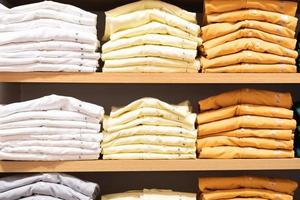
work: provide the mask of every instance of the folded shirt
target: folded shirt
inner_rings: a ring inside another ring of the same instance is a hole
[[[121,49],[135,46],[150,45],[158,45],[176,47],[186,49],[196,49],[198,45],[198,43],[194,41],[189,40],[180,38],[175,36],[168,35],[154,34],[147,34],[145,35],[132,37],[130,38],[124,38],[116,40],[112,40],[105,43],[102,47],[102,53],[107,53],[112,51]]]
[[[289,1],[267,0],[266,0],[262,2],[259,0],[239,0],[235,1],[217,0],[206,0],[205,3],[205,10],[206,14],[219,13],[227,12],[236,10],[249,9],[256,9],[280,13],[292,16],[295,16],[297,11],[297,2]]]
[[[58,110],[62,110],[76,112],[81,113],[87,115],[91,117],[103,119],[104,113],[104,108],[100,106],[93,104],[81,101],[75,98],[71,97],[55,95],[48,95],[50,96],[46,96],[32,100],[15,103],[10,104],[0,107],[0,117],[4,117],[13,114],[21,112],[32,111]]]
[[[259,116],[278,118],[289,119],[293,119],[293,111],[285,108],[276,107],[246,104],[239,104],[241,105],[236,105],[215,110],[205,112],[198,114],[197,119],[197,124],[203,124],[229,118],[236,116],[250,115]]]
[[[293,50],[295,49],[297,40],[293,38],[290,38],[277,35],[258,30],[254,29],[246,28],[245,29],[241,29],[213,39],[211,39],[203,43],[204,50],[207,50],[223,44],[227,42],[235,41],[236,40],[242,38],[257,38],[267,42],[269,42],[280,45],[281,46]]]
[[[171,154],[153,153],[119,153],[115,154],[103,155],[103,159],[106,160],[157,160],[161,159],[168,160],[172,160],[191,159],[196,159],[196,155],[195,153],[187,154]]]
[[[205,136],[199,135],[198,139],[199,138],[203,138],[219,136],[235,137],[240,138],[246,138],[250,137],[261,138],[267,138],[271,139],[284,140],[289,141],[294,139],[294,137],[293,130],[286,130],[266,129],[249,129],[241,128],[239,129],[233,130],[210,135],[203,135]]]
[[[108,38],[108,36],[119,31],[133,28],[141,26],[154,21],[160,22],[168,25],[174,27],[181,29],[181,30],[189,33],[194,36],[198,36],[200,32],[200,26],[194,23],[188,21],[176,16],[160,10],[156,9],[146,9],[138,11],[137,11],[122,15],[115,17],[106,17],[106,21],[104,38]]]
[[[199,158],[214,159],[270,159],[289,158],[294,158],[294,151],[282,150],[278,150],[260,149],[248,147],[238,147],[224,146],[222,147],[206,147],[202,149],[199,155]]]
[[[244,88],[245,89],[240,89],[227,92],[199,101],[199,105],[202,112],[203,111],[214,109],[218,109],[221,108],[240,104],[244,104],[263,105],[268,106],[281,107],[291,109],[293,103],[291,93],[286,92],[286,93],[281,92],[277,92],[265,90],[258,90],[254,89]]]
[[[220,67],[204,69],[201,71],[204,73],[296,73],[297,71],[297,67],[296,65],[282,64],[237,64],[239,65],[235,65]]]
[[[243,63],[256,64],[287,64],[294,65],[296,64],[295,59],[289,57],[281,56],[276,55],[267,53],[260,53],[252,51],[242,51],[237,53],[223,56],[211,59],[208,59],[204,57],[201,57],[200,61],[203,68],[208,68],[221,67]]]
[[[229,137],[227,136],[213,136],[209,137],[200,139],[197,140],[197,151],[200,152],[202,148],[209,147],[229,146],[238,147],[252,147],[260,149],[269,149],[280,150],[278,149],[287,150],[293,150],[294,148],[294,141],[292,140],[289,141],[285,140],[279,140],[260,138],[251,137],[247,138]]]
[[[266,22],[251,20],[244,20],[246,21],[242,21],[235,23],[218,23],[210,24],[201,28],[202,34],[202,38],[205,42],[206,41],[235,32],[239,30],[244,28],[253,29],[259,30],[264,32],[280,36],[294,39],[295,35],[295,31],[294,31],[283,26]]]
[[[22,65],[0,66],[0,72],[50,72],[89,72],[89,73],[98,71],[97,70],[97,67],[98,65],[92,67],[90,66],[71,65],[63,64],[45,64],[36,63],[32,64]]]
[[[197,55],[197,50],[185,49],[175,47],[156,45],[143,45],[141,46],[136,46],[117,50],[106,53],[101,54],[101,57],[103,61],[116,59],[122,59],[140,57],[159,57],[177,60],[180,60],[188,62],[193,62],[195,59]]]
[[[39,199],[48,200],[61,200],[58,198],[49,196],[41,195],[36,195],[32,196],[23,198],[20,198],[20,200],[41,200]]]
[[[111,70],[107,68],[116,68],[116,69],[121,71],[123,68],[127,70],[132,70],[135,68],[141,68],[146,70],[148,68],[154,68],[151,66],[156,66],[155,68],[163,70],[165,70],[177,68],[182,68],[178,70],[200,70],[200,63],[199,59],[197,59],[192,62],[188,62],[177,60],[164,58],[154,57],[134,57],[136,58],[132,58],[113,60],[106,60],[103,68],[106,70]]]
[[[197,130],[193,130],[191,131],[183,128],[166,126],[157,126],[145,125],[142,125],[127,129],[125,129],[111,133],[105,133],[107,132],[102,133],[104,134],[103,143],[107,143],[117,139],[119,138],[123,138],[128,137],[139,135],[154,135],[161,136],[159,135],[166,136],[173,136],[186,138],[193,139],[195,140],[197,136]]]
[[[150,34],[154,34],[169,35],[178,37],[184,39],[190,40],[196,42],[200,45],[202,44],[202,39],[197,36],[194,36],[189,33],[184,31],[180,29],[163,23],[157,22],[152,22],[133,28],[119,31],[110,35],[110,40],[115,40],[123,38],[128,38]]]
[[[249,189],[245,188],[247,189],[242,189],[224,190],[220,190],[204,193],[201,194],[201,198],[204,200],[219,200],[220,198],[227,199],[225,198],[229,199],[239,197],[256,197],[269,199],[288,200],[293,200],[293,196],[287,194],[281,193],[276,192],[262,189]]]
[[[233,117],[231,118],[217,121],[204,124],[198,126],[198,135],[202,136],[207,135],[219,133],[227,131],[235,130],[240,128],[267,129],[293,130],[297,129],[296,128],[296,120],[292,119],[271,118],[269,117],[253,116],[246,115],[244,116]]]
[[[103,142],[101,145],[102,148],[110,147],[126,145],[137,144],[143,144],[158,145],[162,145],[178,147],[194,147],[195,145],[195,139],[182,137],[174,136],[154,135],[133,135],[135,136],[124,137],[115,139],[109,142]]]
[[[79,59],[83,61],[89,61],[90,62],[95,60],[97,61],[100,57],[100,53],[95,53],[97,52],[91,53],[80,52],[72,51],[64,51],[66,50],[60,51],[44,51],[36,50],[34,51],[17,52],[9,53],[1,52],[0,55],[1,59],[17,59],[26,61],[28,59],[36,59],[43,58],[51,60],[53,58],[59,60],[63,58],[66,59],[71,58],[75,60]],[[84,62],[82,63],[85,64]]]
[[[287,179],[270,178],[251,176],[242,176],[238,177],[204,177],[199,178],[199,188],[201,192],[207,192],[215,190],[228,190],[244,188],[253,189],[262,189],[269,190],[281,193],[285,193],[288,194],[293,195],[298,186],[298,183],[294,181]]]
[[[24,186],[40,182],[59,184],[66,186],[73,189],[80,193],[90,197],[94,198],[99,195],[100,190],[99,186],[95,183],[89,182],[84,181],[74,177],[66,174],[51,173],[47,173],[43,174],[36,174],[28,176],[29,175],[21,175],[6,177],[0,179],[0,193],[4,192]]]
[[[241,38],[243,39],[239,39],[229,42],[225,43],[215,47],[207,49],[205,49],[204,54],[205,52],[207,58],[210,59],[226,55],[237,53],[241,51],[248,50],[256,52],[265,53],[275,54],[276,55],[289,57],[295,59],[298,57],[298,52],[294,50],[289,49],[275,43],[266,42],[262,40],[253,38]]]
[[[195,68],[185,67],[187,68],[181,67],[175,67],[171,66],[167,67],[155,66],[136,66],[118,67],[111,68],[109,67],[105,67],[105,64],[101,72],[112,73],[180,73],[184,72],[189,73],[198,73],[199,69],[200,71],[200,66],[199,68]]]
[[[250,20],[265,21],[271,23],[280,25],[288,28],[292,30],[292,31],[296,31],[297,24],[298,20],[296,17],[291,16],[282,14],[275,12],[264,11],[262,10],[251,9],[247,10],[241,10],[222,13],[218,13],[212,14],[207,15],[207,22],[209,23],[226,22],[236,23],[235,22],[246,20]]]

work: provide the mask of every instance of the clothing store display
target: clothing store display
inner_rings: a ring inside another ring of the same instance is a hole
[[[77,178],[64,174],[59,174],[54,173],[50,174],[44,174],[22,175],[0,178],[0,195],[1,199],[8,199],[12,200],[19,199],[62,199],[66,200],[73,199],[80,199],[84,200],[97,199],[100,193],[100,188],[96,183],[88,182],[83,181]]]
[[[101,131],[101,122],[104,116],[104,109],[100,106],[84,102],[74,98],[54,95],[50,95],[38,99],[6,105],[0,107],[0,160],[32,160],[36,161],[65,160],[73,160],[98,159],[101,151],[100,143],[103,137]]]
[[[103,44],[101,57],[104,62],[102,72],[116,72],[131,73],[129,72],[151,73],[176,72],[197,73],[200,68],[200,63],[197,58],[197,48],[202,44],[202,40],[199,36],[200,32],[200,27],[197,23],[196,17],[196,13],[191,13],[171,4],[159,1],[146,0],[144,1],[139,1],[122,6],[109,11],[105,12],[106,17],[105,24],[105,32],[102,40],[107,42]]]
[[[198,130],[197,151],[199,154],[199,158],[217,158],[222,159],[245,158],[290,158],[294,157],[294,132],[297,126],[296,121],[293,119],[292,102],[291,94],[262,90],[244,89],[228,92],[199,101],[199,104],[201,112],[197,117]]]
[[[104,118],[103,126],[104,128],[104,137],[102,145],[103,149],[102,151],[103,159],[192,159],[196,157],[196,138],[197,134],[195,127],[196,115],[192,113],[188,102],[184,102],[178,105],[171,105],[157,99],[151,98],[143,98],[133,102],[126,106],[121,108],[112,108],[110,115]]]
[[[43,72],[47,71],[64,72],[94,72],[97,70],[100,53],[95,53],[99,46],[99,42],[97,38],[97,15],[80,9],[74,6],[48,1],[30,4],[7,9],[0,14],[0,48],[1,52],[0,59],[0,71],[5,72],[28,72],[39,71]]]
[[[251,176],[242,176],[240,177],[200,177],[199,179],[200,199],[202,200],[237,199],[269,199],[288,200],[292,200],[294,193],[298,186],[297,182],[287,179],[270,178]]]
[[[205,0],[204,6],[205,8],[205,18],[207,25],[201,28],[203,41],[203,47],[199,47],[203,54],[200,59],[203,73],[296,73],[296,64],[295,60],[299,53],[295,50],[296,40],[294,39],[298,20],[295,16],[298,6],[297,2],[288,1],[268,0],[264,3],[257,0],[236,0],[231,2],[222,0]]]
[[[151,200],[165,199],[168,200],[196,200],[196,194],[190,193],[181,192],[177,192],[169,190],[148,189],[147,189],[145,189],[141,191],[135,190],[137,191],[130,191],[122,193],[104,195],[102,196],[102,200]]]

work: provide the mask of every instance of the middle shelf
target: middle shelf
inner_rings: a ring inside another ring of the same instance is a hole
[[[131,172],[146,171],[150,172],[159,171],[222,171],[245,170],[300,170],[300,159],[233,159],[229,160],[217,159],[199,159],[197,160],[105,160],[83,161],[74,161],[52,162],[25,162],[3,161],[0,162],[0,173],[20,173],[43,172]]]

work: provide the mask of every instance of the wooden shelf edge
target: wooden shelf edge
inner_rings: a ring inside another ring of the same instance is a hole
[[[241,170],[239,171],[248,170],[300,170],[300,159],[239,159],[231,160],[209,159],[196,160],[106,160],[84,161],[73,161],[51,162],[25,162],[3,161],[0,162],[0,173],[20,173],[43,172],[133,172],[146,171],[150,172],[159,171],[224,171]]]
[[[34,72],[32,73],[0,73],[0,82],[5,83],[85,83],[87,84],[92,83],[115,84],[132,84],[136,83],[149,84],[239,84],[237,83],[246,84],[300,84],[300,73],[284,74],[257,73],[239,74],[212,74],[190,73],[68,73],[60,72],[62,73],[48,72]]]

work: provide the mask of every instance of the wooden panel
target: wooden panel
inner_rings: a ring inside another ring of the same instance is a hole
[[[144,73],[113,73],[115,74],[109,73],[0,73],[0,82],[29,83],[169,83],[192,84],[223,84],[246,83],[250,84],[254,83],[267,84],[292,84],[290,83],[299,84],[300,82],[300,74],[252,74],[221,74],[181,73]]]
[[[118,160],[75,161],[57,162],[18,162],[4,161],[0,162],[0,172],[3,173],[26,172],[120,172],[155,171],[218,171],[229,170],[227,171],[236,170],[291,170],[300,169],[300,159],[256,159],[242,160],[238,159],[234,160],[211,160],[196,160],[125,160],[127,161]]]

